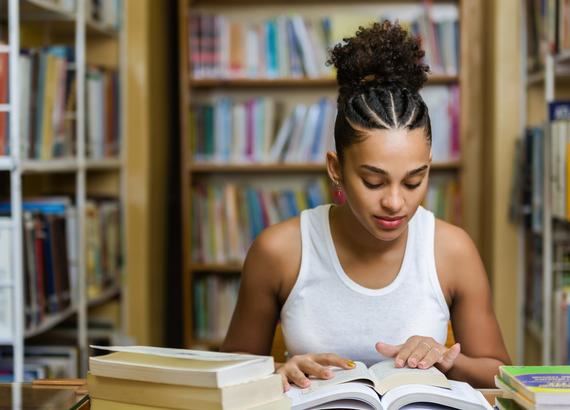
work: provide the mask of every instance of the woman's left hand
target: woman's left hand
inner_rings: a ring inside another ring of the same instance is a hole
[[[443,345],[440,344],[430,337],[416,336],[412,336],[404,343],[400,345],[392,345],[380,342],[376,343],[375,347],[378,352],[384,356],[394,358],[395,367],[400,368],[406,366],[413,368],[425,369],[434,366],[444,373],[450,370],[460,353],[460,344],[456,343],[448,349]]]

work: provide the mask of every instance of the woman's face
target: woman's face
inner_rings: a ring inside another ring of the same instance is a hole
[[[391,241],[399,237],[405,230],[409,221],[423,200],[427,192],[429,167],[431,162],[431,151],[423,127],[412,130],[401,129],[385,130],[365,130],[366,136],[360,141],[345,148],[342,180],[342,184],[345,191],[348,205],[357,219],[369,233],[380,240]]]

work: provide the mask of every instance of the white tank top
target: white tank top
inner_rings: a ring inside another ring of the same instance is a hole
[[[449,312],[436,271],[434,245],[435,219],[432,213],[420,206],[410,221],[404,257],[400,270],[396,277],[388,286],[378,289],[366,288],[356,283],[343,271],[332,239],[329,221],[330,204],[301,212],[301,227],[302,253],[300,270],[296,282],[281,311],[281,325],[289,356],[308,353],[334,353],[370,365],[383,359],[375,349],[375,343],[379,341],[391,344],[402,344],[412,335],[430,336],[443,345],[446,341]]]

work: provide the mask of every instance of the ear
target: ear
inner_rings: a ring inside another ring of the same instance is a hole
[[[341,167],[337,153],[332,151],[328,151],[326,157],[326,163],[327,171],[329,178],[334,182],[332,183],[337,183],[342,184],[342,173]]]
[[[429,160],[429,165],[431,168],[432,160],[432,151],[430,147]]]

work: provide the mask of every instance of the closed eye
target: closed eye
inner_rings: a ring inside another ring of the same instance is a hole
[[[406,188],[410,189],[411,190],[418,188],[421,184],[421,181],[420,183],[414,184],[409,184],[407,183],[405,184]]]
[[[379,188],[383,185],[382,183],[378,184],[372,184],[363,179],[362,178],[363,183],[367,188],[371,189],[375,189]]]

